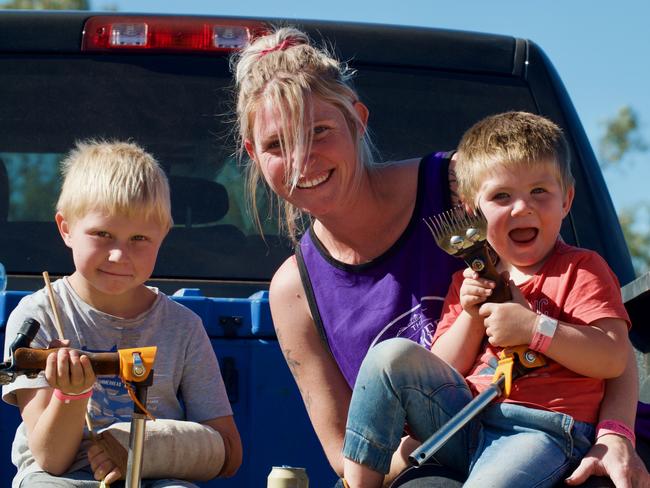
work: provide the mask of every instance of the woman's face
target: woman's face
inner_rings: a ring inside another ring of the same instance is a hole
[[[250,157],[257,163],[265,179],[274,192],[297,207],[317,217],[336,210],[341,199],[347,196],[352,184],[357,166],[357,149],[358,141],[352,133],[342,112],[334,105],[313,96],[307,102],[313,104],[313,119],[304,130],[312,132],[313,139],[311,149],[302,162],[289,161],[283,156],[280,146],[281,119],[279,109],[265,104],[255,115],[253,125],[253,141],[245,140],[245,147]],[[292,172],[291,164],[300,164],[299,178],[296,187],[291,191],[291,184],[286,175]],[[364,125],[367,119],[367,108],[357,101],[355,108]],[[360,138],[365,127],[357,131]]]

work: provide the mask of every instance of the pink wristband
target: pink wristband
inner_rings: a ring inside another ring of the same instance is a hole
[[[550,346],[558,324],[558,320],[543,314],[538,314],[534,335],[530,344],[530,349],[544,354]]]
[[[629,440],[634,448],[636,439],[634,431],[624,423],[614,420],[603,420],[598,423],[596,430],[596,438],[609,434],[613,434],[621,436]]]
[[[60,389],[54,389],[54,396],[59,400],[66,404],[68,404],[72,401],[86,399],[91,397],[93,392],[93,388],[92,387],[76,395],[68,394],[63,393]]]

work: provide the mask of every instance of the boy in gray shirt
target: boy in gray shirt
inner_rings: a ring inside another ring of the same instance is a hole
[[[130,397],[118,377],[96,377],[87,357],[77,351],[110,351],[141,346],[157,345],[154,385],[149,386],[147,408],[154,417],[195,422],[212,428],[209,432],[217,439],[220,452],[212,461],[219,476],[233,476],[241,463],[242,447],[215,356],[200,318],[156,289],[143,285],[152,273],[159,248],[172,224],[168,181],[164,173],[154,158],[133,143],[88,142],[79,144],[62,163],[64,180],[55,219],[64,242],[72,250],[75,272],[53,283],[66,347],[49,356],[45,371],[33,380],[23,376],[2,389],[2,400],[20,407],[23,420],[17,431],[12,449],[12,460],[19,470],[12,486],[96,486],[96,480],[111,482],[124,475],[101,446],[91,443],[83,422],[87,413],[95,429],[100,430],[116,422],[129,421],[133,410]],[[6,334],[5,358],[10,344],[25,319],[34,317],[42,326],[32,347],[46,348],[58,338],[47,292],[43,289],[23,299],[9,317]],[[194,486],[177,480],[156,480],[155,487]],[[191,452],[185,452],[190,463]]]

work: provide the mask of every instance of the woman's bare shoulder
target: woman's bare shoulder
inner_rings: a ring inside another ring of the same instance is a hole
[[[276,271],[271,281],[270,290],[270,297],[273,301],[273,295],[277,295],[282,296],[292,291],[301,290],[303,289],[301,280],[296,255],[292,255],[286,259]]]
[[[309,329],[309,324],[313,324],[306,295],[300,274],[296,257],[292,255],[283,263],[273,276],[269,291],[269,298],[271,310],[277,330],[279,324],[291,324],[292,328],[306,325]]]

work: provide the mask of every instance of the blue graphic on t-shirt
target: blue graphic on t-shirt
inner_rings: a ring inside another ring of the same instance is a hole
[[[118,376],[98,376],[94,386],[93,393],[88,409],[91,417],[93,421],[93,425],[100,428],[111,424],[115,422],[127,422],[131,420],[133,409],[133,403],[124,384]],[[88,352],[117,352],[117,346],[113,346],[110,350],[92,351],[88,350]]]

